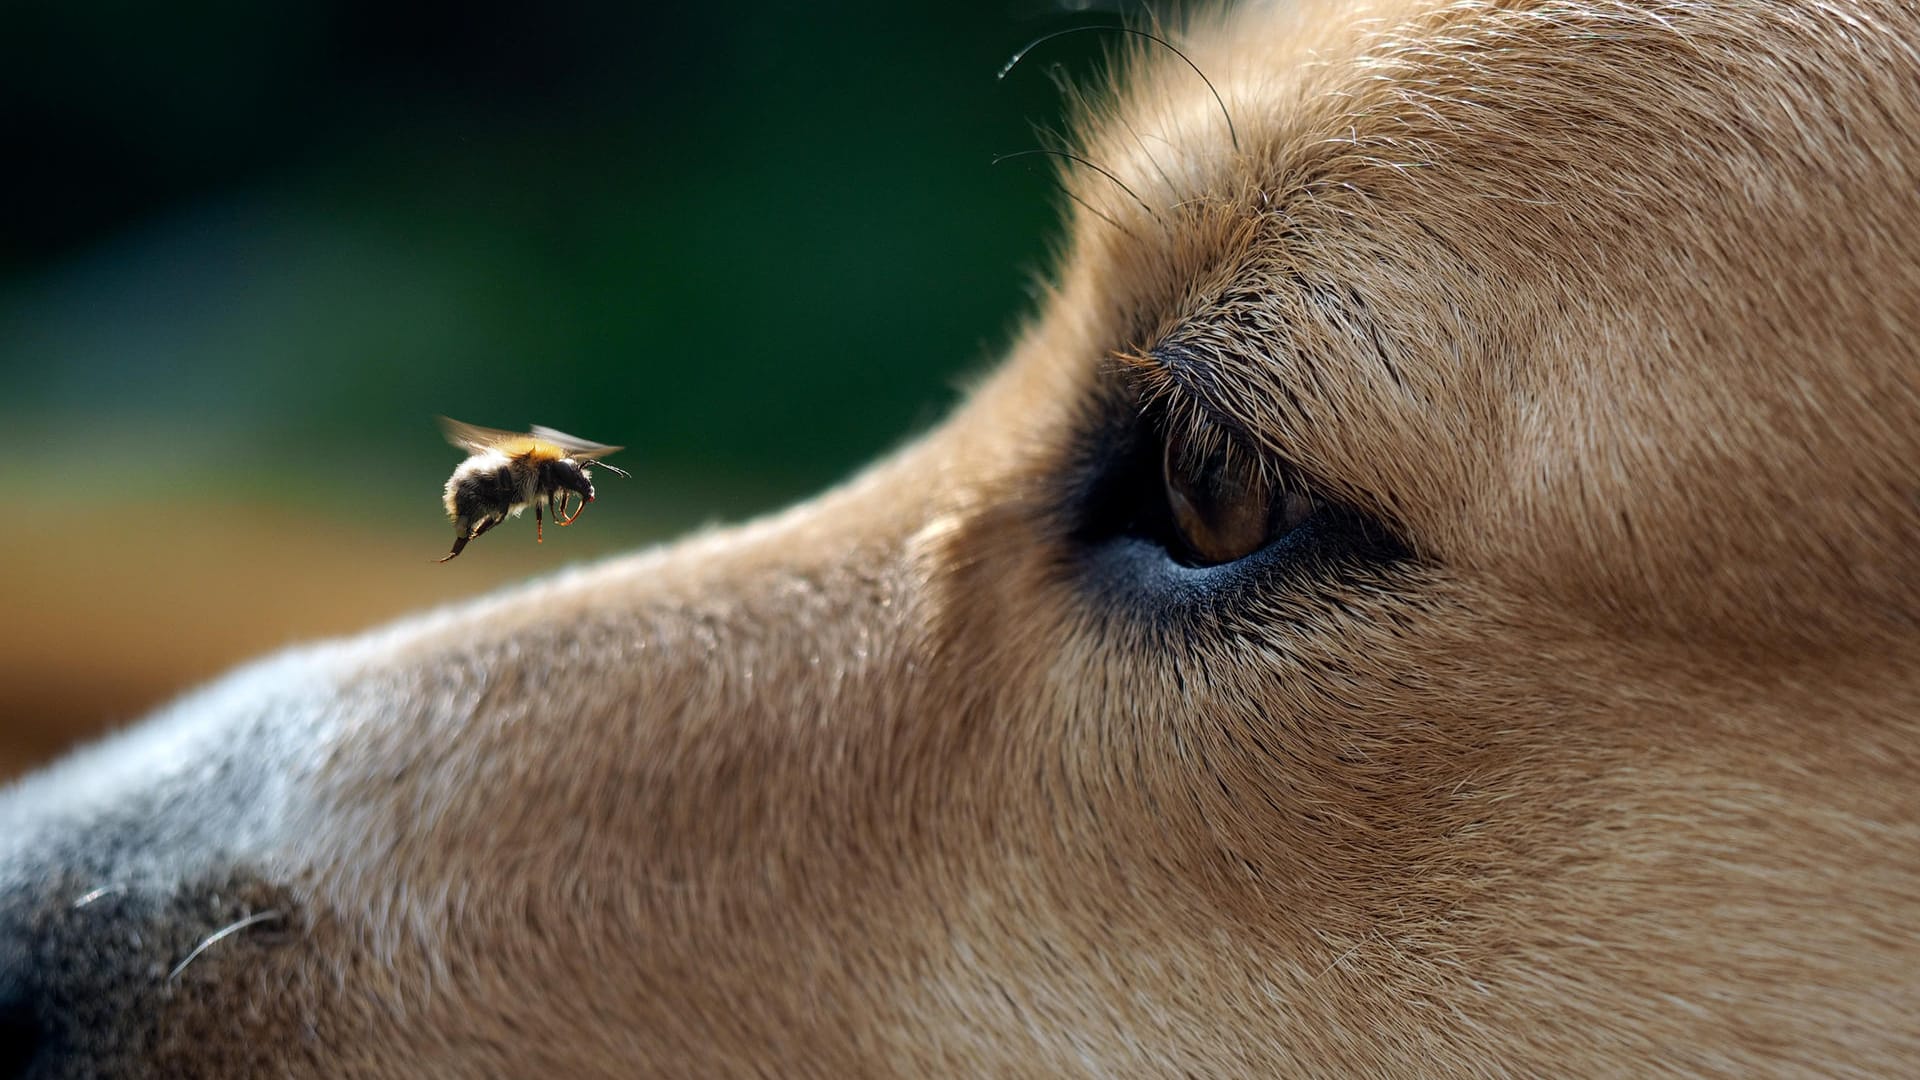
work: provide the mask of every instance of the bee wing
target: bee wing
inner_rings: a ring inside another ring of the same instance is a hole
[[[447,441],[454,446],[472,453],[480,453],[514,440],[527,440],[527,433],[511,432],[468,424],[441,415],[439,422]]]
[[[623,449],[624,447],[597,443],[577,438],[547,427],[536,425],[531,428],[530,434],[536,439],[559,446],[569,456],[580,459],[596,460]]]

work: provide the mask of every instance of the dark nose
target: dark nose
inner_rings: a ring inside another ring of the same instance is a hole
[[[30,1076],[46,1051],[46,1035],[37,1006],[30,992],[23,950],[18,942],[0,942],[0,1080],[14,1080]]]

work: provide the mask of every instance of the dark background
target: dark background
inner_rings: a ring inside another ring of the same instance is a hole
[[[1032,5],[771,4],[489,4],[199,0],[184,4],[15,0],[0,8],[0,480],[12,494],[0,544],[0,777],[246,657],[716,521],[734,520],[813,492],[943,416],[964,376],[989,364],[1026,308],[1059,202],[1042,158],[990,165],[994,154],[1029,148],[1062,114],[1049,67],[1085,77],[1097,70],[1103,34],[1054,41],[1002,83],[995,70],[1037,34],[1115,16]],[[531,520],[503,525],[445,567],[432,564],[451,541],[438,490],[460,455],[439,439],[438,413],[499,428],[539,423],[629,448],[581,524],[533,545]]]

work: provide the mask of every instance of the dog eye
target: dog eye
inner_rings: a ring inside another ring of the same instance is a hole
[[[1188,560],[1203,567],[1241,560],[1303,523],[1321,508],[1314,498],[1292,488],[1266,462],[1227,439],[1198,437],[1182,425],[1172,425],[1164,440],[1162,480],[1173,531]]]

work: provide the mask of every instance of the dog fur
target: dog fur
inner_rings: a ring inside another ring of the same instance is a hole
[[[1254,3],[1168,31],[1221,95],[1171,52],[1143,42],[1080,125],[1068,237],[1042,303],[1005,362],[946,424],[837,490],[767,520],[565,574],[361,637],[265,660],[0,799],[0,993],[42,1045],[30,1076],[1051,1075],[1902,1075],[1920,1055],[1920,222],[1920,12],[1889,0],[1712,4],[1683,0]],[[1107,442],[1144,423],[1141,403],[1169,394],[1287,466],[1396,539],[1390,559],[1268,555],[1205,570],[1179,565],[1139,538],[1091,535],[1081,517]],[[216,929],[268,915],[179,963]]]

